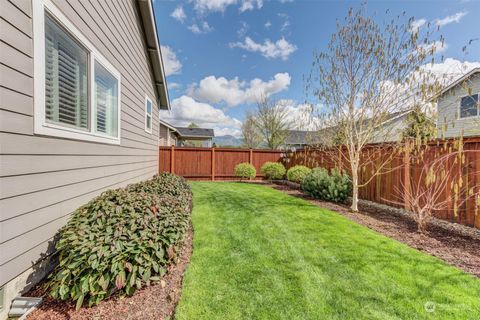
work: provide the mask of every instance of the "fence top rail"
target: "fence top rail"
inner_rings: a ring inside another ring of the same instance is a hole
[[[216,151],[240,152],[248,152],[252,151],[258,153],[282,153],[286,152],[281,150],[261,149],[257,149],[239,148],[217,147],[180,147],[174,146],[175,151],[176,150],[195,151],[210,151],[213,149]],[[170,146],[160,146],[159,149],[164,150],[169,150],[173,148]]]
[[[453,142],[459,141],[458,138],[450,138],[446,139],[435,139],[427,142],[427,145],[432,146],[448,144],[455,143]],[[398,143],[394,142],[384,142],[382,143],[375,143],[365,144],[365,148],[371,147],[372,148],[377,147],[381,147],[385,148],[397,146],[399,142]],[[480,143],[480,136],[473,136],[471,137],[464,137],[462,140],[464,144],[475,143]],[[296,152],[302,152],[305,150],[322,150],[322,146],[311,145],[313,146],[306,146],[302,148],[296,148]],[[284,152],[292,152],[291,150],[287,150]]]

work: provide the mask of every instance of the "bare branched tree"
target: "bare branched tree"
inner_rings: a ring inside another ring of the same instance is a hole
[[[282,103],[271,99],[263,95],[257,102],[257,108],[253,119],[254,119],[255,124],[267,146],[271,149],[277,149],[284,144],[292,126],[289,116],[287,107]]]
[[[464,159],[468,158],[473,159],[480,156],[480,150],[463,150],[461,139],[448,145],[445,149],[443,154],[429,154],[428,146],[413,147],[411,161],[420,164],[419,175],[412,175],[410,179],[395,187],[397,201],[386,201],[408,208],[417,224],[418,232],[425,233],[429,222],[435,213],[453,211],[453,215],[457,218],[459,208],[464,207],[468,201],[472,201],[475,214],[477,214],[480,206],[480,185],[475,185],[476,177],[480,177],[480,172],[471,172],[471,164]],[[451,197],[445,196],[447,194],[453,195]],[[433,149],[438,152],[438,147]]]
[[[243,141],[243,145],[248,148],[258,148],[262,141],[262,137],[256,125],[255,119],[253,113],[247,113],[244,121],[241,128],[242,132]]]
[[[332,151],[332,156],[337,157],[337,165],[351,173],[353,188],[352,211],[358,211],[358,200],[359,188],[367,184],[379,174],[392,169],[390,165],[396,152],[391,134],[395,127],[387,124],[394,117],[406,110],[407,106],[426,103],[436,92],[440,91],[439,82],[424,66],[428,63],[433,63],[434,52],[443,45],[443,37],[436,41],[431,41],[432,33],[428,30],[422,32],[422,37],[418,31],[412,28],[413,18],[407,19],[403,14],[379,25],[375,19],[364,15],[365,5],[356,10],[351,9],[342,24],[338,23],[336,32],[332,37],[326,52],[315,54],[312,71],[307,80],[307,90],[317,98],[321,109],[313,112],[312,116],[321,116],[324,120],[319,132],[325,149]],[[360,181],[359,174],[368,168],[371,172],[367,181]],[[378,143],[377,148],[369,147],[372,152],[364,152],[367,145],[373,142]],[[389,148],[388,156],[379,148]]]

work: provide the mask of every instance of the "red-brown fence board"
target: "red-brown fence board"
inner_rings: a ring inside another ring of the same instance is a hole
[[[415,182],[419,180],[422,172],[422,163],[417,163],[417,158],[411,158],[407,153],[402,153],[398,156],[394,157],[384,173],[375,177],[365,186],[359,189],[359,198],[400,207],[399,203],[403,203],[405,195],[402,191],[401,186],[407,186],[409,182]],[[452,158],[445,164],[446,170],[462,170],[461,174],[464,182],[464,188],[472,188],[477,193],[480,189],[480,152],[472,153],[467,151],[480,151],[480,137],[464,138],[465,162],[462,166]],[[467,197],[460,202],[456,215],[454,211],[455,204],[453,191],[449,187],[444,190],[441,201],[448,200],[448,207],[435,213],[438,218],[480,228],[480,213],[474,197]],[[316,149],[306,149],[289,153],[286,166],[290,167],[300,164],[310,167],[323,167],[329,169],[336,167],[336,163],[326,152]],[[422,161],[428,163],[432,161],[441,155],[449,152],[451,143],[447,142],[447,148],[443,142],[432,142],[428,147]],[[361,184],[372,177],[371,168],[367,166],[366,170],[360,172],[359,176]],[[383,151],[387,157],[389,149]]]
[[[257,171],[257,178],[263,178],[260,169],[263,164],[268,161],[277,162],[281,161],[282,152],[277,150],[246,149],[226,148],[202,148],[180,147],[159,147],[159,172],[171,172],[182,176],[190,180],[236,180],[234,173],[234,169],[237,164],[246,162],[254,165]]]

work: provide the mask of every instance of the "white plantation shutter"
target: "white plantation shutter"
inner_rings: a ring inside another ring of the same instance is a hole
[[[95,109],[96,113],[95,120],[95,128],[96,132],[105,134],[114,137],[118,136],[118,80],[105,68],[95,60]]]
[[[88,129],[88,85],[87,81],[88,71],[88,51],[73,38],[46,13],[45,18],[45,113],[46,121],[57,123],[82,129]]]

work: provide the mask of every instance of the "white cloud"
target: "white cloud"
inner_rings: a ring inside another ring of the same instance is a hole
[[[181,84],[174,82],[170,82],[172,83],[168,83],[168,88],[172,90],[177,90],[181,88],[182,86]]]
[[[178,6],[171,14],[170,16],[182,23],[185,21],[187,17],[184,11],[182,6]]]
[[[269,21],[267,21],[264,25],[265,28],[269,29],[271,27],[272,23]]]
[[[443,62],[425,65],[423,68],[430,71],[434,74],[438,76],[445,76],[450,81],[459,77],[467,73],[475,68],[480,68],[480,61],[476,61],[472,62],[466,61],[463,62],[452,58],[446,58]]]
[[[420,49],[431,53],[433,49],[433,54],[436,54],[444,52],[448,47],[448,44],[445,42],[439,41],[435,41],[427,45],[423,45],[419,46]]]
[[[236,136],[240,136],[240,132],[241,122],[237,119],[226,115],[222,110],[215,108],[209,104],[196,101],[191,97],[184,95],[171,101],[171,111],[161,111],[160,118],[176,126],[186,126],[193,122],[201,127],[214,129],[216,135],[224,135],[228,134]]]
[[[168,76],[181,73],[182,65],[181,63],[178,59],[174,51],[169,46],[165,46],[161,45],[162,58],[164,63],[165,71],[165,75]]]
[[[319,128],[322,122],[320,118],[312,114],[315,109],[309,104],[298,104],[292,100],[285,99],[277,101],[277,104],[285,107],[288,113],[287,120],[291,122],[294,130],[315,130]]]
[[[249,25],[244,21],[242,21],[240,22],[241,26],[237,31],[237,34],[239,38],[243,37],[247,32],[249,28]]]
[[[241,5],[239,10],[240,12],[244,12],[250,10],[254,10],[255,8],[260,9],[263,7],[263,0],[244,0]]]
[[[203,21],[203,22],[199,24],[195,23],[187,28],[195,34],[205,34],[210,32],[214,30],[213,27],[210,26],[207,21]]]
[[[278,13],[278,16],[284,20],[284,21],[280,29],[282,32],[287,30],[287,29],[290,25],[290,19],[289,15],[288,15],[284,13]]]
[[[193,4],[194,9],[198,14],[203,15],[207,14],[211,12],[225,12],[228,6],[235,5],[239,5],[239,10],[241,13],[257,9],[261,9],[263,6],[263,0],[190,0]]]
[[[230,80],[223,77],[208,76],[201,80],[199,84],[194,84],[188,89],[188,94],[198,100],[213,103],[224,103],[228,106],[231,107],[246,103],[255,103],[262,95],[269,96],[279,92],[285,90],[289,87],[291,80],[289,73],[277,73],[271,80],[266,81],[256,78],[248,82],[239,80],[237,76]]]
[[[468,12],[464,11],[463,12],[459,12],[453,15],[445,17],[446,18],[441,19],[437,19],[435,22],[437,26],[441,27],[454,22],[459,23],[460,21]]]
[[[427,22],[427,20],[423,18],[421,19],[419,19],[412,21],[409,27],[409,31],[412,32],[418,32],[420,28],[426,24]]]
[[[238,0],[190,0],[193,2],[194,8],[198,13],[203,14],[210,12],[224,12],[226,8],[227,7],[231,5],[236,4]]]
[[[243,42],[230,43],[230,47],[233,48],[237,47],[252,52],[257,52],[261,53],[265,57],[271,59],[280,58],[283,60],[287,60],[290,54],[291,54],[297,50],[297,47],[293,44],[290,43],[283,37],[275,42],[270,41],[272,40],[266,39],[263,43],[258,43],[253,40],[249,37],[246,37]]]

